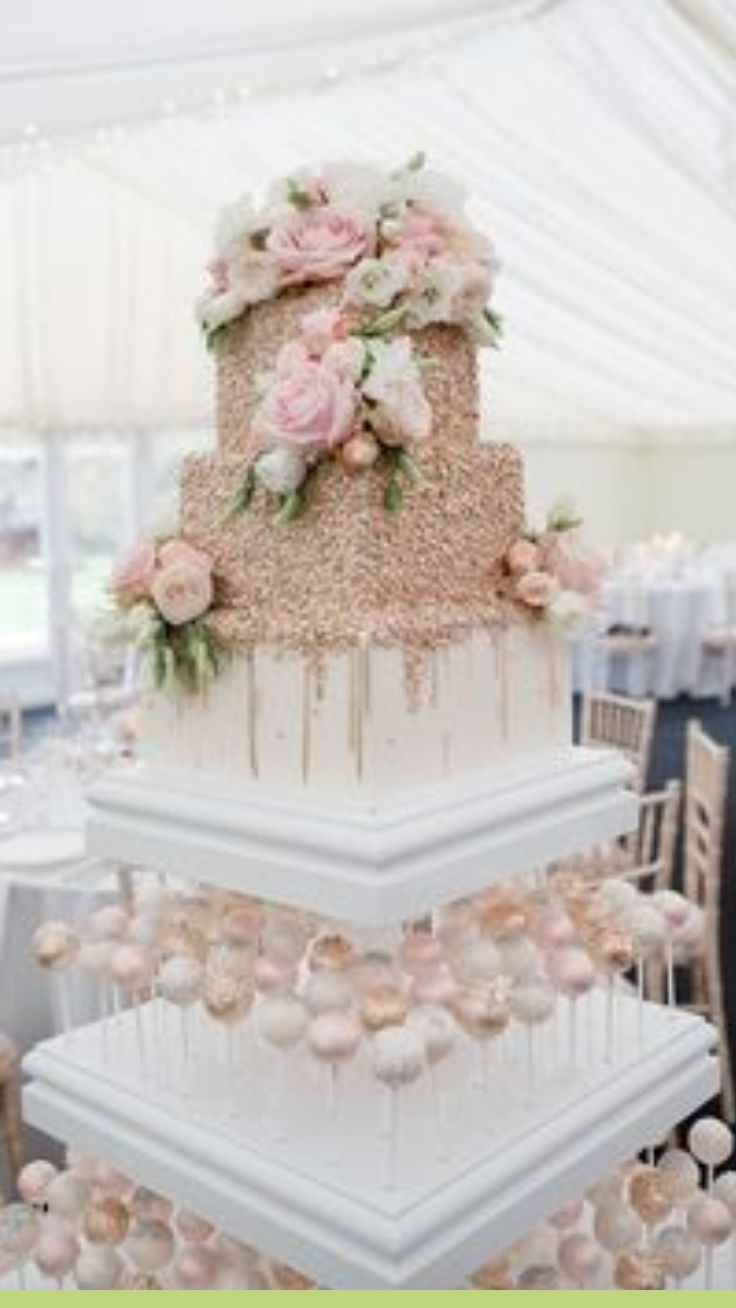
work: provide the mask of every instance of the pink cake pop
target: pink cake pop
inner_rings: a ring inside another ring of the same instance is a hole
[[[181,1208],[177,1213],[175,1219],[176,1231],[184,1241],[190,1244],[203,1244],[214,1234],[214,1228],[208,1221],[194,1213]]]
[[[57,1174],[57,1168],[51,1163],[45,1160],[35,1160],[25,1165],[18,1174],[17,1181],[18,1192],[23,1200],[36,1207],[44,1205],[46,1201],[46,1193],[49,1185]]]
[[[577,1005],[581,997],[590,992],[595,984],[596,974],[593,962],[584,950],[575,946],[569,946],[555,951],[548,956],[547,968],[552,984],[569,1002],[569,1057],[571,1066],[575,1067],[577,1063]]]
[[[64,1280],[71,1272],[80,1254],[80,1244],[72,1233],[58,1227],[42,1230],[33,1254],[33,1261],[40,1272],[45,1276],[57,1281],[60,1289]]]
[[[122,904],[113,904],[104,906],[93,913],[89,921],[89,933],[95,940],[122,940],[125,936],[130,925],[131,917],[129,912]]]
[[[601,1250],[591,1238],[581,1233],[575,1233],[566,1237],[561,1243],[558,1254],[559,1265],[566,1276],[573,1281],[577,1288],[581,1289],[598,1275],[602,1264]]]
[[[191,1244],[185,1246],[178,1252],[173,1265],[174,1278],[183,1289],[196,1290],[205,1290],[214,1287],[221,1269],[221,1263],[215,1250],[205,1244]]]
[[[262,954],[254,961],[253,974],[254,983],[258,991],[264,994],[281,993],[291,990],[296,980],[296,971],[290,963]]]

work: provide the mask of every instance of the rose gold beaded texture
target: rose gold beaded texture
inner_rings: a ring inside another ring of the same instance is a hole
[[[395,517],[387,516],[382,504],[383,480],[378,470],[351,476],[332,463],[317,477],[304,518],[288,524],[279,523],[261,491],[243,517],[225,525],[229,501],[253,453],[248,431],[260,373],[272,368],[278,348],[293,335],[300,315],[338,299],[340,286],[289,292],[257,309],[230,330],[226,351],[218,366],[219,450],[213,455],[188,459],[183,472],[182,529],[187,537],[213,555],[219,582],[218,603],[210,622],[232,647],[283,646],[314,652],[367,641],[421,652],[463,637],[469,630],[506,623],[513,611],[503,596],[502,556],[525,528],[521,456],[510,446],[483,446],[479,440],[478,387],[474,347],[458,328],[434,327],[414,335],[415,347],[431,359],[424,381],[433,414],[433,435],[412,451],[419,473],[417,484],[407,487],[404,506]]]

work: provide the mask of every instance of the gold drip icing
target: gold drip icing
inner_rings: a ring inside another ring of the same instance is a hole
[[[436,710],[439,702],[439,662],[437,648],[431,650],[430,655],[430,703],[432,708]]]
[[[259,774],[257,740],[257,730],[258,704],[256,681],[255,650],[248,650],[247,655],[248,705],[248,741],[250,768],[252,776],[257,779]]]
[[[359,642],[362,664],[362,688],[363,704],[366,716],[370,718],[372,699],[372,686],[370,648],[369,636],[361,635]]]
[[[308,659],[303,659],[302,664],[302,744],[301,759],[302,783],[306,786],[309,780],[311,759],[312,694],[312,685],[311,666]]]

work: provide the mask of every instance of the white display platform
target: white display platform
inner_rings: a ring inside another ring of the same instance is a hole
[[[501,772],[476,773],[440,786],[409,792],[375,808],[322,806],[296,798],[283,798],[252,787],[207,791],[202,781],[141,769],[107,777],[90,791],[90,852],[123,862],[148,866],[182,877],[238,889],[357,923],[388,925],[419,916],[447,902],[635,828],[638,803],[624,788],[631,768],[617,753],[570,747]]]
[[[579,1069],[569,1067],[565,1013],[538,1035],[535,1085],[528,1089],[524,1032],[518,1029],[497,1046],[487,1085],[479,1084],[472,1046],[464,1044],[440,1070],[446,1124],[438,1150],[428,1077],[401,1092],[399,1150],[394,1187],[388,1185],[384,1094],[369,1074],[364,1056],[345,1070],[338,1122],[327,1107],[325,1070],[306,1054],[281,1064],[249,1034],[241,1059],[243,1082],[236,1094],[229,1091],[224,1033],[202,1021],[191,1044],[198,1052],[187,1094],[181,1093],[180,1041],[172,1039],[177,1013],[169,1012],[162,1031],[162,1009],[150,1004],[141,1016],[150,1063],[143,1078],[134,1014],[123,1014],[107,1042],[109,1063],[103,1061],[100,1025],[42,1044],[25,1062],[33,1082],[25,1093],[26,1118],[35,1126],[110,1161],[236,1235],[335,1289],[443,1289],[456,1287],[468,1273],[636,1151],[660,1139],[675,1123],[717,1092],[718,1074],[712,1029],[693,1015],[646,1005],[642,1041],[637,1001],[617,995],[614,1056],[605,1062],[605,997],[598,993],[579,1012]]]

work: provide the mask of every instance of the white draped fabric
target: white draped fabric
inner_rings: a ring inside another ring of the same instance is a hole
[[[736,70],[669,0],[559,0],[521,21],[494,22],[388,70],[351,74],[317,89],[264,93],[214,113],[166,117],[96,141],[5,153],[5,180],[0,185],[0,426],[8,431],[33,427],[126,429],[199,424],[208,415],[208,375],[190,312],[214,214],[221,203],[304,161],[346,156],[398,161],[422,146],[436,164],[467,178],[476,220],[495,235],[504,268],[497,300],[507,324],[503,351],[486,362],[493,425],[518,438],[577,435],[632,440],[643,431],[717,431],[720,440],[736,439],[736,188],[728,166],[728,134],[733,122]]]

